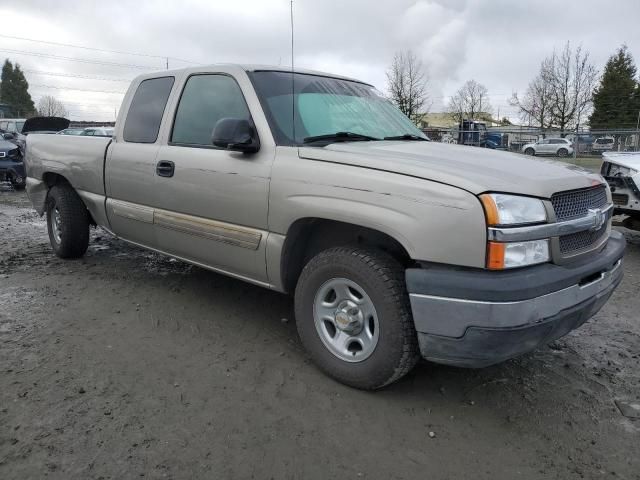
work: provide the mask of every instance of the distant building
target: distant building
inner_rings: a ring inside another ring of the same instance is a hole
[[[11,107],[7,104],[4,104],[0,103],[0,118],[11,118],[12,116],[12,111]]]
[[[456,127],[458,126],[458,121],[453,114],[446,112],[431,112],[421,115],[418,121],[418,127],[422,129],[435,128],[442,128],[446,129]],[[498,125],[498,123],[493,120],[490,113],[482,112],[478,112],[473,120],[479,120],[485,122],[489,126]]]

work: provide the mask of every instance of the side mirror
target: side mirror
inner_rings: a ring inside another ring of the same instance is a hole
[[[15,138],[14,134],[8,132],[3,134],[3,138],[6,140],[14,140]]]
[[[214,146],[244,153],[254,153],[259,150],[260,144],[254,127],[248,120],[236,118],[222,118],[215,125],[212,135],[212,142]]]

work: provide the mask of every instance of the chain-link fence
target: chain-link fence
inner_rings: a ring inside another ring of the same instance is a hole
[[[432,140],[445,143],[470,145],[508,151],[539,155],[578,156],[600,156],[603,152],[610,151],[631,152],[640,150],[640,129],[618,129],[566,131],[515,126],[487,127],[481,123],[477,123],[464,130],[456,127],[442,128],[437,127],[425,128],[424,131]]]

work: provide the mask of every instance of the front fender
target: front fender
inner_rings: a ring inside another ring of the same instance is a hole
[[[460,188],[418,178],[355,166],[306,159],[284,152],[276,158],[272,174],[269,215],[269,231],[285,235],[293,223],[302,218],[310,217],[339,221],[373,229],[389,235],[403,246],[412,259],[416,260],[482,268],[485,264],[486,244],[486,226],[483,208],[476,196]]]

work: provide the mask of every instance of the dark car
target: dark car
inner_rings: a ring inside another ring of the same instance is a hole
[[[15,190],[21,190],[25,188],[26,173],[22,153],[19,147],[10,140],[15,140],[15,134],[6,132],[0,137],[0,181],[9,181]]]
[[[24,153],[24,148],[27,135],[32,133],[43,134],[55,134],[62,130],[67,129],[70,123],[70,120],[60,117],[31,117],[25,121],[24,125],[21,132],[16,139],[16,143]]]

